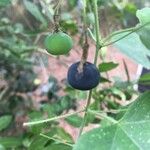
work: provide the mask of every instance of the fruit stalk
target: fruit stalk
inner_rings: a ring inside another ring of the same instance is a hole
[[[84,38],[84,42],[85,40],[83,47],[82,46],[83,50],[83,51],[80,63],[78,68],[78,72],[82,73],[83,71],[83,67],[85,62],[87,61],[88,53],[89,46],[88,41],[87,29],[88,29],[87,25],[86,14],[86,6],[87,8],[86,4],[86,0],[84,0],[83,15],[83,26]]]
[[[96,39],[96,49],[94,61],[95,66],[97,63],[98,57],[98,53],[101,48],[100,38],[101,40],[100,31],[99,22],[98,11],[97,0],[93,0],[94,8],[95,23]],[[88,108],[89,108],[91,102],[92,94],[92,90],[90,90],[89,93],[86,106],[85,109],[85,111],[83,121],[81,126],[80,129],[77,139],[79,138],[82,133],[86,123],[87,117]],[[86,0],[83,1],[86,2]]]
[[[59,23],[60,17],[59,13],[60,5],[62,1],[63,0],[59,0],[57,4],[56,5],[54,12],[54,18],[53,16],[54,24],[54,30],[55,32],[59,32]]]

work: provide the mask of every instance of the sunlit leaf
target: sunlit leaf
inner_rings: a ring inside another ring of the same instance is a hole
[[[82,135],[77,142],[74,147],[73,150],[128,150],[126,149],[133,150],[149,150],[150,146],[150,131],[149,133],[150,127],[150,91],[149,91],[140,96],[132,105],[130,105],[127,111],[121,119],[112,125],[108,126],[109,127],[97,128],[92,130]]]
[[[45,148],[44,150],[72,150],[72,147],[62,144],[51,144],[51,145]]]
[[[140,64],[146,68],[150,68],[150,62],[148,57],[150,57],[150,53],[149,49],[146,48],[141,41],[139,37],[136,33],[133,33],[129,35],[121,40],[120,40],[114,44],[118,49],[119,50],[130,58],[132,59],[139,64]],[[128,32],[127,32],[114,36],[113,40],[118,39],[128,34]]]
[[[140,22],[140,25],[145,25],[143,24],[149,23],[149,24],[145,26],[145,27],[138,31],[136,32],[138,33],[143,44],[149,49],[150,49],[150,42],[149,38],[150,32],[150,8],[144,8],[140,10],[138,10],[136,14]]]

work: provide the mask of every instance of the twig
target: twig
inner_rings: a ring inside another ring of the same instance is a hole
[[[128,67],[124,59],[123,60],[123,66],[124,64],[125,72],[127,77],[127,81],[129,84],[130,80],[130,76]]]
[[[123,39],[133,33],[137,31],[150,24],[150,22],[148,22],[138,27],[129,29],[129,30],[127,30],[120,32],[122,31],[115,33],[117,34],[113,34],[115,35],[125,32],[129,32],[127,31],[131,30],[132,31],[128,33],[120,38],[113,41],[109,43],[105,44],[103,42],[102,47],[103,47],[111,45]]]
[[[77,139],[79,138],[83,131],[83,129],[85,126],[87,118],[87,112],[91,101],[92,93],[92,89],[91,91],[90,89],[88,98],[87,103],[85,109],[85,111],[83,119],[79,132]]]
[[[88,110],[89,113],[94,114],[100,116],[100,117],[108,120],[113,123],[118,123],[118,121],[102,113],[96,112],[98,111]]]
[[[8,87],[6,88],[2,91],[1,90],[0,97],[0,101],[3,99],[4,95],[8,92],[9,88]]]
[[[40,132],[40,136],[41,136],[48,139],[56,141],[56,142],[61,143],[68,146],[73,147],[73,144],[70,144],[69,142],[58,140],[60,139],[56,139],[52,137],[50,137],[41,133]]]
[[[23,126],[31,126],[40,124],[49,122],[54,121],[68,117],[72,115],[74,115],[84,111],[85,110],[79,110],[79,111],[67,114],[66,114],[59,116],[58,116],[51,118],[43,120],[36,121],[23,123]]]

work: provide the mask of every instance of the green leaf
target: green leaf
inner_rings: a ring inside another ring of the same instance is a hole
[[[147,74],[142,75],[139,80],[139,83],[142,84],[150,85],[150,73],[145,73]]]
[[[72,150],[72,147],[62,144],[51,144],[51,145],[45,148],[44,150]]]
[[[6,6],[11,3],[11,0],[0,0],[0,6],[4,6],[2,7]]]
[[[99,64],[99,71],[102,72],[106,72],[111,70],[117,67],[119,65],[117,63],[111,62],[106,62]]]
[[[29,148],[29,150],[36,150],[34,149],[39,150],[45,149],[44,148],[44,146],[49,140],[45,138],[40,136],[36,136],[33,140]]]
[[[138,18],[141,24],[146,24],[144,23],[150,22],[150,8],[147,7],[140,10],[137,10],[136,15]],[[149,24],[149,26],[150,26],[150,25]]]
[[[67,2],[71,10],[72,9],[77,5],[77,0],[68,0]]]
[[[55,134],[61,139],[68,141],[66,142],[71,142],[72,144],[73,140],[70,134],[67,132],[62,128],[56,128]]]
[[[43,119],[43,115],[42,112],[38,111],[32,111],[34,112],[30,112],[28,115],[29,119],[29,121],[33,121],[42,120]],[[45,126],[46,128],[46,123],[44,124],[37,124],[39,125],[29,127],[29,129],[32,133],[36,134],[40,134],[39,133]]]
[[[88,98],[87,97],[87,93],[83,91],[77,90],[75,92],[76,96],[74,96],[77,100],[80,100]],[[71,94],[70,92],[69,94]],[[72,96],[74,95],[70,95]]]
[[[42,23],[45,28],[47,26],[47,22],[41,13],[39,9],[34,3],[27,0],[24,0],[24,4],[26,8],[36,19]]]
[[[46,144],[46,143],[50,140],[46,138],[39,135],[35,136],[35,137],[31,143],[29,149],[30,150],[35,150],[36,147],[36,150],[43,150]],[[54,134],[55,136],[55,131],[57,130],[53,129],[48,133],[46,134],[47,136],[52,137]]]
[[[121,100],[125,101],[126,99],[125,93],[118,89],[118,88],[113,87],[109,90],[111,90],[113,94],[120,97],[121,99]]]
[[[82,122],[82,117],[81,117],[78,115],[71,115],[71,116],[66,118],[65,120],[71,125],[78,128],[81,126]]]
[[[144,28],[142,29],[137,32],[140,38],[140,39],[145,46],[149,49],[150,49],[150,42],[149,37],[150,33],[150,29]]]
[[[0,131],[6,128],[7,128],[10,123],[12,119],[12,116],[8,115],[0,117]]]
[[[111,81],[106,78],[101,76],[100,79],[100,83],[104,83],[107,82],[111,83]]]
[[[109,120],[107,119],[103,119],[103,121],[102,119],[100,123],[101,127],[106,127],[114,124]]]
[[[50,104],[45,104],[41,106],[43,107],[42,108],[44,112],[47,112],[49,118],[51,118],[55,116],[53,108],[54,107]]]
[[[144,8],[142,9],[137,11],[136,15],[138,18],[140,22],[140,25],[145,25],[143,24],[149,23],[149,24],[145,26],[145,27],[138,31],[137,32],[143,44],[149,49],[150,49],[150,42],[149,38],[150,32],[150,8]]]
[[[122,119],[121,119],[116,123],[110,126],[102,128],[97,128],[90,131],[82,135],[77,142],[74,147],[73,150],[128,150],[149,150],[150,146],[150,104],[150,91],[149,91],[140,96],[132,105],[130,105],[127,111],[123,117]]]
[[[132,59],[139,64],[140,64],[146,68],[150,68],[150,62],[148,57],[150,57],[150,53],[149,49],[146,48],[141,41],[139,37],[136,33],[133,33],[131,34],[119,41],[114,44],[120,51]],[[125,32],[127,33],[122,33],[118,35],[114,36],[114,40],[119,39],[124,36],[128,34],[130,32]]]
[[[0,137],[0,145],[2,145],[7,148],[14,148],[22,145],[22,139],[21,138],[9,137]]]

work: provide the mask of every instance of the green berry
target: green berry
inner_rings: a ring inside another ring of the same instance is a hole
[[[60,55],[67,54],[71,49],[73,45],[73,42],[70,36],[62,32],[57,32],[52,34],[51,34],[46,37],[45,42],[44,44],[48,52],[49,53],[53,55]]]

